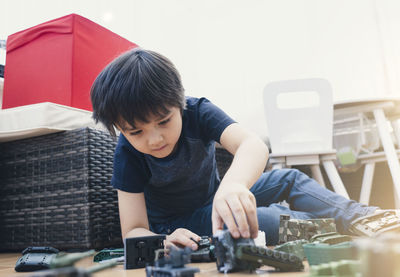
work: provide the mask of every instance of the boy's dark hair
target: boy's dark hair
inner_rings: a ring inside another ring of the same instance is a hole
[[[122,119],[134,128],[135,121],[147,123],[150,115],[162,117],[168,113],[168,108],[173,107],[181,108],[181,113],[185,107],[185,102],[184,89],[181,83],[180,75],[170,60],[156,52],[138,48],[130,50],[118,57],[105,67],[97,77],[92,86],[90,92],[93,110],[93,117],[95,121],[103,123],[109,131],[111,135],[115,136],[114,126],[117,125],[121,126]]]

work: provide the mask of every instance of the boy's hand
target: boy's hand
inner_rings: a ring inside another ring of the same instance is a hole
[[[170,245],[175,246],[183,248],[184,247],[189,247],[193,250],[197,250],[198,246],[193,240],[197,241],[198,242],[201,238],[201,237],[187,229],[181,228],[179,228],[169,235],[166,236],[165,245],[166,248],[172,246]]]
[[[212,219],[213,231],[214,235],[217,230],[222,230],[225,223],[231,234],[235,238],[243,237],[247,238],[251,237],[256,238],[258,234],[258,226],[256,201],[254,195],[244,185],[238,184],[226,184],[219,187],[214,198],[212,212]]]

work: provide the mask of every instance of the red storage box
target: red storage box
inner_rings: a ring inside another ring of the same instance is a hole
[[[3,109],[42,102],[51,102],[92,111],[90,99],[90,88],[96,77],[105,66],[116,57],[129,49],[136,47],[137,45],[93,22],[79,15],[73,14],[46,22],[9,36],[7,40],[7,48],[4,82]]]

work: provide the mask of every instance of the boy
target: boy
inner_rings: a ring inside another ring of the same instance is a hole
[[[289,214],[293,218],[304,219],[322,217],[334,217],[339,231],[346,232],[355,218],[376,212],[377,207],[369,207],[343,197],[323,188],[312,179],[297,170],[287,169],[263,173],[268,157],[268,148],[257,136],[247,131],[217,107],[204,98],[185,97],[179,73],[168,59],[155,52],[137,48],[123,54],[112,62],[99,74],[91,89],[94,119],[103,123],[115,137],[115,126],[121,133],[115,153],[112,186],[117,189],[122,234],[123,238],[156,234],[167,234],[166,244],[198,248],[191,238],[199,241],[201,235],[210,236],[225,225],[234,237],[256,237],[259,229],[265,232],[268,245],[275,245],[278,241],[279,214]],[[216,167],[215,154],[215,142],[219,142],[225,149],[234,155],[233,162],[220,182]],[[284,199],[290,204],[290,209],[276,204]]]

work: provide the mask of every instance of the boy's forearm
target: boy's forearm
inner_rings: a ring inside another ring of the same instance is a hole
[[[159,235],[145,228],[136,228],[134,229],[133,229],[127,233],[126,234],[124,237],[124,239],[126,238],[137,237],[146,236]]]
[[[251,136],[242,142],[236,151],[234,158],[231,165],[222,180],[221,185],[228,183],[238,183],[246,185],[247,188],[251,188],[261,175],[265,168],[268,158],[268,148],[262,140],[256,136]]]

